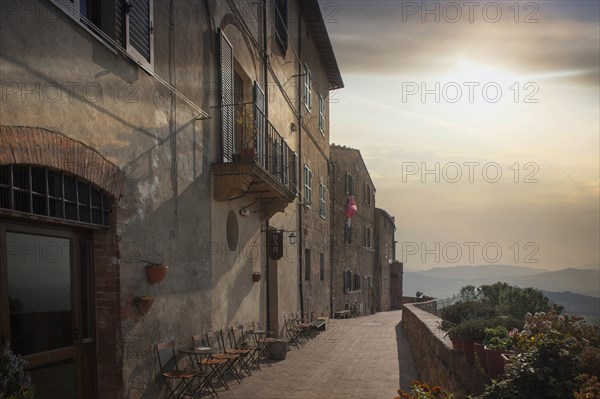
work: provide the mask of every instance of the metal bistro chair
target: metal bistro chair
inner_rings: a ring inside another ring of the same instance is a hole
[[[300,345],[304,346],[305,342],[304,337],[303,338],[302,333],[291,319],[284,316],[285,329],[289,339],[289,345],[294,345],[299,349]]]
[[[204,379],[201,384],[201,389],[206,388],[213,393],[218,398],[218,394],[215,389],[213,384],[213,380],[217,380],[227,391],[229,387],[224,377],[225,368],[228,366],[228,359],[219,359],[213,358],[211,354],[206,357],[200,355],[196,355],[195,358],[198,367],[203,371]],[[192,335],[192,347],[194,348],[203,345],[202,335]]]
[[[221,344],[220,346],[225,354],[234,355],[240,356],[237,363],[240,369],[245,372],[249,376],[251,376],[251,372],[248,365],[248,355],[251,351],[236,348],[234,344],[233,345],[229,342],[229,347],[227,344],[225,338],[225,334],[223,330],[220,330],[219,335],[220,340]],[[229,331],[228,329],[227,335],[230,342]]]
[[[255,364],[258,366],[261,360],[265,360],[265,361],[270,368],[271,362],[268,355],[269,349],[269,343],[265,340],[271,333],[267,329],[263,330],[262,337],[255,332],[261,331],[258,324],[254,323],[249,323],[250,330],[246,333],[242,328],[242,335],[246,342],[250,342],[247,337],[248,334],[252,337],[253,347],[257,349],[255,349]]]
[[[215,342],[217,348],[222,352],[211,356],[216,359],[226,359],[228,363],[223,372],[223,374],[228,374],[234,377],[237,382],[241,384],[242,380],[242,376],[238,370],[238,367],[241,367],[240,362],[240,355],[234,354],[226,353],[224,346],[221,342],[221,331],[205,332],[205,340],[204,345],[211,347],[215,347]]]
[[[227,332],[232,354],[233,353],[237,353],[242,355],[246,368],[249,368],[250,364],[253,364],[260,371],[260,366],[256,362],[256,354],[257,350],[256,346],[251,345],[245,338],[243,332],[243,325],[240,324],[236,327],[230,327]]]
[[[168,398],[178,399],[186,397],[194,397],[194,391],[192,385],[195,379],[199,376],[199,372],[194,370],[188,370],[180,369],[177,362],[176,351],[175,352],[176,344],[175,340],[169,340],[155,345],[155,350],[159,365],[161,377],[169,392]]]

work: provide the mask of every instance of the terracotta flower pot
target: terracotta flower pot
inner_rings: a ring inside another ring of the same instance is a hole
[[[462,341],[462,340],[455,338],[456,339],[451,338],[452,346],[452,348],[454,351],[462,353],[463,352]]]
[[[261,277],[261,273],[257,272],[253,272],[252,277],[253,282],[257,282],[260,281]]]
[[[505,360],[502,355],[510,352],[503,350],[498,350],[488,349],[486,346],[485,350],[486,362],[488,371],[488,375],[492,378],[497,378],[504,373]]]
[[[480,366],[483,370],[487,372],[487,363],[486,361],[484,345],[482,343],[476,342],[474,344],[474,359],[476,363],[476,365]]]
[[[472,364],[474,363],[474,341],[470,340],[464,340],[462,341],[463,347],[463,352],[465,356],[467,363]]]
[[[134,298],[134,304],[135,304],[139,314],[143,315],[147,314],[150,310],[154,302],[154,298],[148,297],[138,297]]]
[[[146,271],[148,280],[151,284],[155,284],[161,282],[167,274],[168,269],[168,265],[150,264],[150,263],[146,265]]]

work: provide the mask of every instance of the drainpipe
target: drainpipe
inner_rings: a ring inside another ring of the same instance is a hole
[[[262,14],[263,22],[263,82],[265,99],[264,104],[265,117],[268,115],[268,97],[268,68],[267,61],[268,63],[267,44],[267,29],[266,14],[267,0],[263,0],[263,12]],[[266,287],[266,330],[271,330],[273,320],[271,320],[270,287],[270,264],[268,252],[268,240],[270,219],[266,219],[265,224],[266,235],[265,240],[265,255]]]
[[[302,168],[302,95],[302,82],[301,77],[303,73],[302,58],[302,19],[299,15],[298,22],[298,58],[299,72],[297,89],[298,109],[298,163],[297,167],[298,171],[298,182],[303,181]],[[302,228],[303,224],[302,211],[302,206],[300,203],[297,215],[298,213],[298,243],[299,275],[299,285],[300,307],[302,318],[304,318],[304,303],[302,271],[303,265],[303,257],[304,253],[303,248],[304,236]],[[300,184],[299,190],[302,186]]]
[[[334,319],[335,305],[334,297],[336,294],[334,287],[335,268],[338,265],[334,263],[335,256],[334,251],[334,233],[336,230],[336,215],[335,211],[336,197],[336,170],[335,165],[330,159],[328,163],[329,174],[332,178],[328,181],[332,182],[329,191],[331,193],[330,204],[330,240],[329,244],[330,248],[330,306],[331,312],[330,317]],[[330,157],[331,159],[331,152]]]

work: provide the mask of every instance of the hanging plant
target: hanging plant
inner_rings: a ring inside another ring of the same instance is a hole
[[[161,282],[165,277],[168,271],[169,266],[162,264],[151,262],[147,262],[146,267],[146,272],[148,280],[151,284],[155,284]]]
[[[136,296],[133,301],[134,305],[135,304],[140,315],[143,315],[147,314],[150,310],[155,300],[155,298],[150,296]]]

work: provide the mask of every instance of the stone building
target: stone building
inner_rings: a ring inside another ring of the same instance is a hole
[[[347,310],[355,300],[360,314],[366,314],[374,312],[374,276],[376,247],[374,239],[375,217],[375,188],[359,150],[333,144],[330,148],[331,161],[330,166],[331,235],[332,305],[333,311]],[[353,202],[356,206],[356,212],[347,213]]]
[[[390,277],[390,266],[395,259],[395,219],[384,210],[380,208],[375,208],[375,247],[376,251],[375,256],[374,281],[374,303],[375,311],[385,311],[390,310],[390,298],[391,294]]]
[[[0,345],[10,340],[13,349],[27,359],[40,398],[126,398],[159,397],[152,344],[171,338],[186,346],[192,334],[239,323],[267,323],[281,331],[283,316],[297,311],[316,316],[329,312],[328,217],[320,215],[321,182],[328,193],[327,162],[329,147],[329,91],[344,86],[317,1],[134,1],[34,0],[22,2],[0,0],[2,15],[1,54],[0,205]],[[153,285],[146,276],[147,263],[161,263],[170,266],[164,280]],[[135,305],[146,296],[154,300],[148,313],[143,315]],[[307,202],[306,187],[312,190],[311,202]]]
[[[391,295],[390,300],[390,306],[392,310],[399,309],[402,307],[403,289],[403,262],[393,261],[390,267],[390,291]]]

